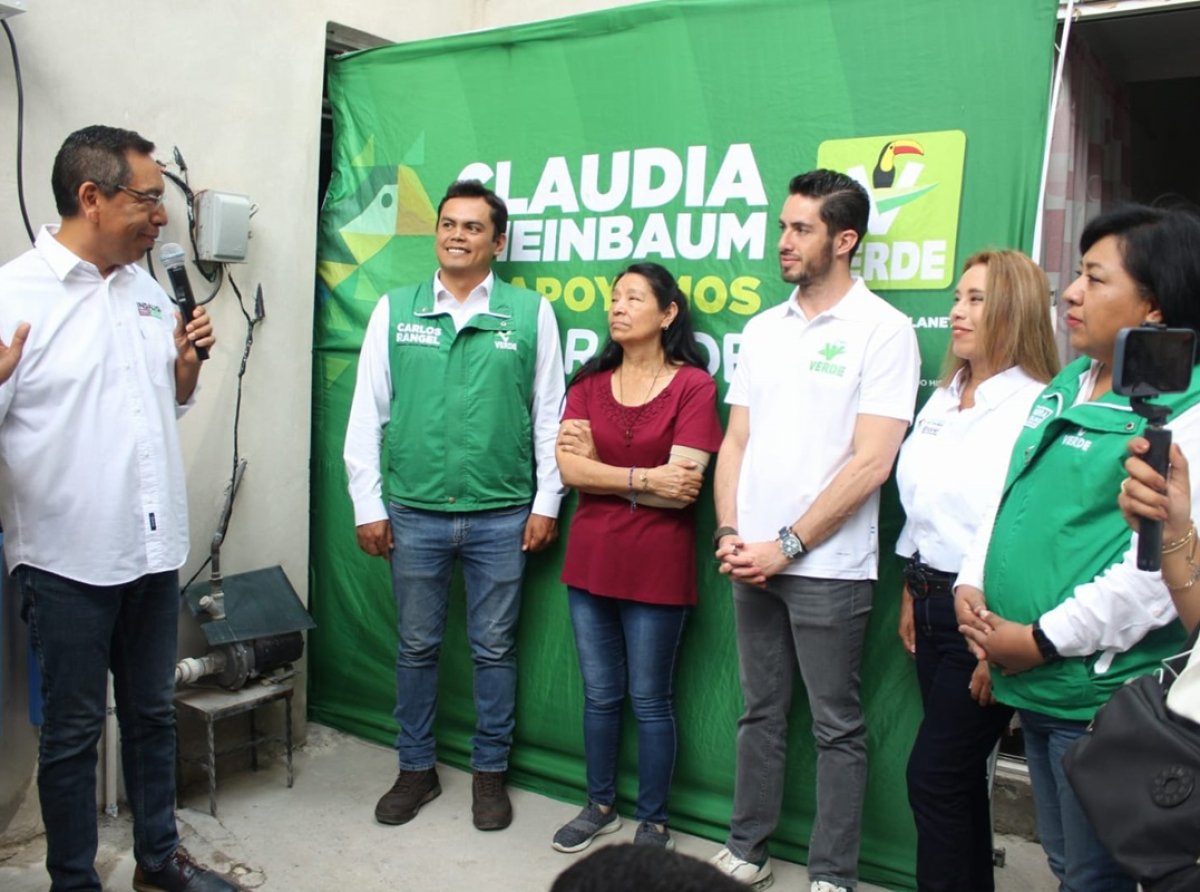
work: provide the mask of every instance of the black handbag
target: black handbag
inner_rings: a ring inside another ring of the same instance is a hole
[[[1176,669],[1181,671],[1187,659],[1185,655],[1168,662],[1169,672],[1135,678],[1119,689],[1097,713],[1087,734],[1072,744],[1063,758],[1065,772],[1096,834],[1122,869],[1149,889],[1200,889],[1200,725],[1168,710],[1164,702]],[[1195,646],[1197,634],[1193,633],[1185,650]]]

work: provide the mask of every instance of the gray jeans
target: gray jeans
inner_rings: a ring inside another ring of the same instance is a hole
[[[777,825],[782,805],[787,752],[787,724],[796,664],[808,695],[817,754],[816,809],[809,849],[808,871],[811,881],[822,880],[853,889],[856,884],[862,810],[867,768],[866,730],[859,699],[860,664],[873,591],[872,581],[825,579],[782,575],[770,578],[765,589],[735,582],[733,590],[741,682],[746,710],[738,722],[736,783],[728,849],[742,859],[759,862],[767,855],[766,841]]]

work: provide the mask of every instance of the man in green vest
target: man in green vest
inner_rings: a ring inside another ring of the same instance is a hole
[[[550,304],[538,293],[514,287],[494,276],[491,266],[506,244],[507,210],[502,199],[475,180],[454,182],[439,205],[435,241],[439,269],[429,280],[394,290],[380,299],[365,331],[344,450],[359,545],[367,554],[390,558],[398,616],[397,705],[399,775],[375,807],[378,822],[402,825],[440,793],[432,728],[436,705],[437,667],[454,561],[461,561],[466,590],[467,630],[473,654],[476,725],[472,751],[474,825],[481,830],[501,830],[511,824],[512,810],[504,785],[513,730],[516,680],[515,639],[525,554],[548,547],[557,537],[557,515],[563,490],[553,453],[564,390],[564,376],[557,325]]]

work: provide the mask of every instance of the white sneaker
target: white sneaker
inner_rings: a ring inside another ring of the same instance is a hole
[[[769,858],[760,865],[737,857],[728,848],[724,848],[708,862],[732,878],[757,890],[767,889],[774,882]]]
[[[850,892],[847,887],[836,885],[827,881],[812,881],[810,888],[810,892]]]

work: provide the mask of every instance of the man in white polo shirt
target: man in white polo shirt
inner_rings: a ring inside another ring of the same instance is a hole
[[[732,409],[716,469],[715,494],[718,525],[713,541],[722,572],[731,576],[745,712],[739,720],[734,805],[727,845],[712,862],[730,875],[761,890],[773,881],[765,842],[776,826],[782,805],[794,660],[798,663],[811,708],[817,752],[817,806],[807,863],[812,892],[855,889],[867,761],[866,734],[859,698],[859,666],[877,569],[879,488],[887,478],[912,416],[919,377],[919,352],[910,320],[850,275],[850,261],[867,227],[870,200],[861,185],[839,172],[817,170],[793,178],[780,218],[779,252],[782,278],[796,287],[786,302],[751,319],[744,330],[737,370],[726,398]]]

